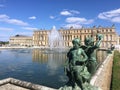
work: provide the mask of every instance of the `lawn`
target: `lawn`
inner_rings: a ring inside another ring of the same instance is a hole
[[[116,51],[114,53],[113,61],[114,59],[113,64],[113,68],[112,77],[111,86],[111,90],[120,90],[120,52]]]

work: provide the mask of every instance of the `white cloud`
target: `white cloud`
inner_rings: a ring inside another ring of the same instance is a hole
[[[69,18],[65,18],[67,19],[65,20],[67,24],[63,26],[66,28],[70,28],[72,25],[72,27],[77,29],[82,27],[83,24],[90,24],[94,22],[94,20],[92,19],[87,20],[86,18],[74,17],[67,17]]]
[[[92,19],[88,20],[84,18],[76,17],[70,17],[66,18],[66,20],[67,23],[71,23],[84,24],[90,24],[95,20]]]
[[[72,15],[72,13],[66,10],[62,11],[61,10],[60,15],[66,16],[68,16]]]
[[[21,29],[30,30],[38,30],[38,28],[28,27],[24,27]]]
[[[110,20],[113,22],[115,22],[120,23],[120,15],[119,17],[115,17]]]
[[[77,14],[81,13],[80,12],[76,10],[64,10],[60,12],[60,15],[67,16],[71,16]]]
[[[48,17],[51,19],[53,19],[57,21],[61,19],[59,16],[52,16],[52,15]]]
[[[37,18],[35,16],[31,16],[31,17],[28,18],[31,19],[33,20]]]
[[[70,10],[71,13],[76,14],[80,14],[80,12],[76,10]]]
[[[120,23],[120,8],[118,9],[109,11],[100,13],[98,16],[99,19],[110,20],[108,21]]]
[[[0,32],[1,30],[6,31],[13,31],[15,29],[12,28],[0,27]]]
[[[87,20],[85,18],[73,17],[70,17],[66,18],[66,20],[67,23],[72,23],[81,22],[85,22]]]
[[[52,19],[56,18],[53,16],[48,17],[51,19]]]
[[[4,14],[0,14],[0,22],[5,22],[11,24],[23,26],[27,26],[29,24],[25,22],[24,22],[21,20],[16,19],[12,19],[8,16]]]
[[[26,23],[20,20],[14,19],[10,19],[5,21],[9,22],[7,23],[18,25],[23,26],[27,26],[29,24],[27,23]]]
[[[9,16],[8,16],[4,14],[0,14],[0,19],[9,19]]]
[[[68,25],[64,25],[64,28],[70,29],[68,28],[72,27],[76,29],[78,29],[82,27],[82,25],[78,24],[66,24]]]

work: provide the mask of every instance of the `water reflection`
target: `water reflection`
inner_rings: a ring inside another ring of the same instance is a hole
[[[50,53],[46,53],[44,50],[34,49],[32,52],[32,58],[33,62],[38,62],[42,64],[47,64],[47,68],[49,69],[48,72],[49,70],[49,74],[55,74],[57,69],[61,67],[62,66],[63,67],[65,66],[63,66],[66,59],[66,54],[64,53],[52,53],[54,52]]]
[[[27,81],[34,83],[35,83],[47,86],[49,87],[58,88],[62,86],[67,82],[67,78],[64,73],[64,63],[66,59],[66,53],[69,51],[64,52],[60,52],[37,49],[14,49],[10,50],[1,50],[0,57],[0,79],[2,79],[6,78],[11,77]],[[98,51],[97,54],[97,59],[99,63],[99,64],[105,60],[106,56],[106,52],[104,51]]]
[[[33,49],[32,52],[32,58],[33,62],[45,63],[48,62],[48,55],[43,53],[43,51],[38,49]]]
[[[42,69],[44,70],[40,73],[44,73],[45,78],[44,79],[43,81],[47,82],[44,84],[47,86],[48,86],[56,88],[60,88],[59,87],[64,85],[67,81],[67,78],[64,73],[64,63],[66,59],[66,55],[65,51],[64,53],[58,53],[55,51],[56,52],[44,50],[38,49],[33,49],[32,52],[32,58],[33,62],[39,63],[41,66],[46,66]]]

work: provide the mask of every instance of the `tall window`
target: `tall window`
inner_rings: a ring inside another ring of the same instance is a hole
[[[112,35],[110,35],[110,39],[112,42]]]
[[[43,35],[41,35],[40,38],[40,40],[43,40]]]
[[[108,35],[106,35],[106,40],[108,40]]]

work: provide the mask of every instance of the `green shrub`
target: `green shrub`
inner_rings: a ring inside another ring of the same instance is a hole
[[[113,64],[113,68],[112,77],[111,86],[111,90],[120,90],[120,52],[119,51],[115,51],[114,54],[113,61],[114,59]]]

